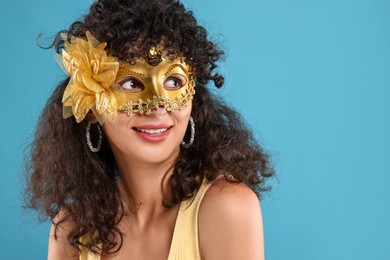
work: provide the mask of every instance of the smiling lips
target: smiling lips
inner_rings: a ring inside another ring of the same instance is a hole
[[[171,130],[173,126],[163,125],[143,125],[145,126],[140,126],[134,127],[132,128],[139,137],[144,140],[148,142],[153,142],[153,143],[165,141],[168,137]]]
[[[142,133],[153,134],[160,134],[166,132],[169,128],[153,129],[141,129],[135,128],[133,129]]]

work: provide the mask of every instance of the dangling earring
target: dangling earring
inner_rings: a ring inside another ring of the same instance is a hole
[[[86,141],[88,146],[92,153],[93,152],[98,152],[100,150],[102,142],[102,132],[101,128],[99,124],[96,124],[97,129],[98,131],[99,137],[97,147],[94,147],[91,141],[90,133],[91,121],[88,121],[88,123],[86,129]]]
[[[191,135],[189,143],[185,143],[184,139],[181,143],[182,146],[186,148],[190,147],[193,144],[195,136],[195,124],[193,119],[191,115],[189,119],[191,131]]]

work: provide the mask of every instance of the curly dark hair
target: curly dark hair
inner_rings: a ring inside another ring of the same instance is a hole
[[[204,177],[213,182],[222,173],[230,181],[244,183],[259,195],[270,188],[265,184],[266,179],[274,175],[269,159],[246,126],[240,115],[209,91],[205,84],[211,80],[220,88],[223,84],[223,77],[215,72],[216,64],[223,53],[214,43],[208,40],[206,30],[198,24],[191,11],[187,11],[179,1],[169,0],[101,0],[92,4],[89,14],[80,21],[74,22],[67,31],[63,31],[56,35],[53,45],[59,54],[64,45],[64,40],[60,37],[60,33],[66,32],[68,36],[85,37],[86,31],[90,31],[100,42],[107,42],[107,51],[121,60],[132,62],[137,58],[153,61],[149,51],[151,47],[163,45],[163,53],[168,57],[183,56],[196,72],[196,93],[193,100],[192,116],[196,124],[196,139],[190,148],[181,148],[180,153],[173,167],[173,175],[169,176],[171,192],[169,200],[163,202],[167,208],[194,196]],[[57,230],[61,224],[69,220],[76,223],[68,236],[69,243],[76,248],[83,246],[95,253],[101,252],[112,253],[120,249],[123,235],[117,225],[125,213],[121,195],[116,183],[117,168],[114,156],[105,137],[100,152],[91,153],[85,143],[86,119],[78,124],[73,118],[63,119],[62,114],[63,107],[61,102],[64,90],[70,80],[67,78],[57,86],[47,103],[39,120],[27,165],[27,174],[26,197],[29,207],[37,209],[50,218]],[[92,132],[92,138],[97,138],[97,133]],[[88,241],[82,241],[82,237],[88,237]],[[64,213],[57,221],[60,212]],[[121,240],[115,240],[118,234]]]

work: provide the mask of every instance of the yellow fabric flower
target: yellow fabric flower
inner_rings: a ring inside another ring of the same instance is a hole
[[[69,83],[65,89],[62,101],[63,103],[63,113],[64,119],[73,115],[78,123],[82,121],[91,109],[101,125],[106,118],[111,121],[115,121],[117,114],[117,101],[115,96],[110,90],[110,86],[114,83],[119,67],[119,63],[117,58],[109,55],[105,52],[106,43],[101,43],[87,30],[86,35],[87,40],[75,37],[71,39],[70,44],[64,36],[65,44],[64,49],[62,52],[62,62],[66,70],[71,77]]]

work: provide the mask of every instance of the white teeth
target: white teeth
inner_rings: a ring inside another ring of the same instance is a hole
[[[152,134],[160,134],[166,132],[168,129],[169,128],[153,129],[140,129],[136,128],[136,130],[143,133]]]

